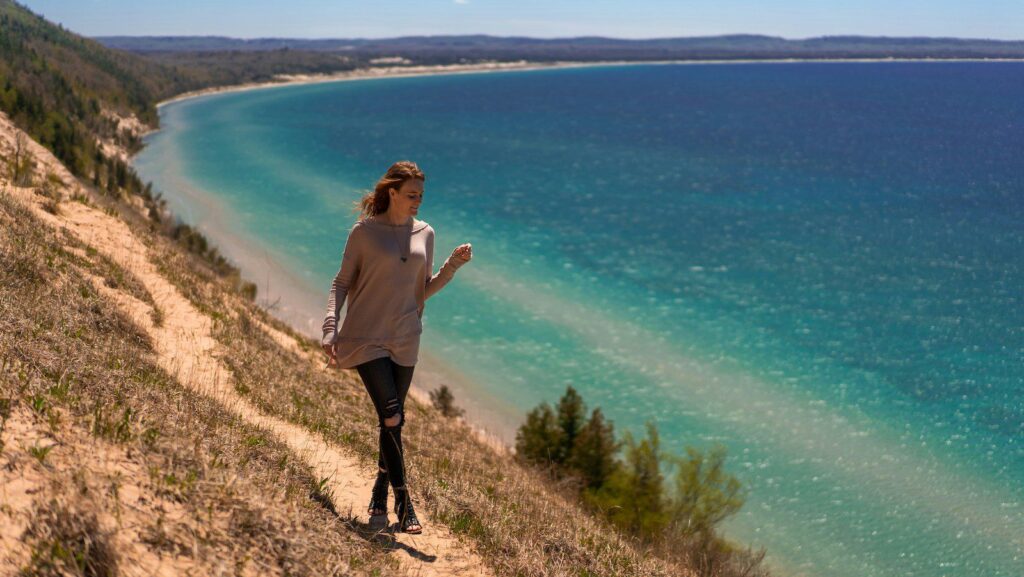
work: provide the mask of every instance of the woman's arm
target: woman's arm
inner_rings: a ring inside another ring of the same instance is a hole
[[[432,233],[427,240],[427,276],[424,300],[428,299],[433,295],[440,291],[454,276],[458,268],[468,262],[468,249],[462,247],[468,247],[468,245],[463,245],[457,248],[453,253],[443,264],[440,268],[437,274],[433,274],[433,258],[434,236]]]
[[[325,317],[322,328],[323,332],[322,344],[333,344],[337,331],[337,325],[341,309],[345,302],[349,288],[355,281],[358,275],[361,263],[356,231],[359,226],[358,222],[350,231],[345,247],[340,268],[333,281],[330,290]]]

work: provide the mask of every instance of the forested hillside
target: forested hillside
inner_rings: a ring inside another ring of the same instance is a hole
[[[10,0],[0,0],[0,109],[21,129],[52,152],[71,172],[107,195],[140,198],[153,225],[202,259],[219,275],[231,278],[249,295],[255,295],[255,286],[238,280],[238,271],[194,229],[167,216],[163,203],[129,166],[127,156],[141,146],[141,131],[158,125],[156,104],[159,100],[205,86],[195,72],[153,62],[133,54],[112,49],[63,29]],[[30,186],[34,169],[26,144],[19,141],[0,169],[0,174],[7,174],[16,186]]]
[[[198,86],[225,86],[256,82],[269,82],[279,75],[312,74],[328,74],[351,70],[369,64],[348,55],[298,50],[282,49],[260,52],[235,50],[186,52],[148,52],[139,54],[156,63],[179,70],[186,70]]]
[[[146,125],[155,126],[157,122],[155,104],[159,99],[194,87],[195,83],[179,71],[132,54],[107,48],[95,41],[81,37],[43,19],[11,0],[0,0],[0,107],[17,125],[50,150],[77,175],[92,179],[97,168],[108,163],[96,139],[105,140],[128,149],[137,146],[137,135],[121,126],[119,118],[135,117]]]
[[[1024,42],[981,39],[843,36],[791,39],[770,36],[743,34],[717,36],[643,39],[623,39],[600,37],[557,38],[501,37],[482,35],[445,36],[416,36],[375,39],[296,39],[278,38],[240,39],[220,37],[106,37],[96,39],[108,46],[142,54],[167,62],[187,63],[198,54],[263,53],[287,50],[308,54],[339,55],[354,61],[368,62],[379,57],[403,57],[417,64],[442,64],[491,60],[509,61],[522,59],[539,62],[560,61],[655,60],[750,59],[937,58],[1024,58]]]

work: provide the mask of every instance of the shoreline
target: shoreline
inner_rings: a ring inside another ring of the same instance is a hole
[[[166,105],[202,97],[230,93],[243,92],[269,88],[359,80],[467,73],[482,73],[500,71],[534,70],[565,67],[555,63],[548,64],[523,61],[515,62],[499,62],[482,64],[401,66],[370,68],[361,68],[329,74],[284,74],[275,76],[275,80],[206,88],[177,95],[157,103],[157,110]]]
[[[1011,62],[1024,63],[1024,58],[839,58],[833,59],[811,58],[780,58],[776,59],[737,59],[618,61],[563,61],[541,62],[523,60],[508,62],[494,62],[463,64],[398,66],[354,69],[330,74],[283,74],[275,76],[273,80],[207,88],[183,93],[158,102],[156,106],[158,110],[163,106],[206,96],[290,86],[361,80],[457,74],[479,74],[491,72],[505,72],[619,66],[667,65],[788,64],[819,63],[829,64],[856,63],[1003,63]],[[149,134],[159,129],[144,133]]]

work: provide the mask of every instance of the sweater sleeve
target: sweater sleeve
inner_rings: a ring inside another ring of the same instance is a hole
[[[424,300],[428,299],[433,295],[440,291],[454,276],[461,263],[453,261],[450,257],[444,262],[436,274],[433,273],[433,263],[434,233],[428,237],[426,245],[427,255],[427,275]]]
[[[341,309],[345,302],[349,288],[355,281],[359,273],[361,262],[361,254],[357,232],[359,226],[358,222],[350,231],[343,254],[340,268],[333,281],[330,289],[325,317],[322,327],[323,331],[323,344],[332,344],[336,338],[338,321]]]

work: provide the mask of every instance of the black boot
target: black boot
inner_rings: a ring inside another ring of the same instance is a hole
[[[416,516],[411,499],[405,486],[400,488],[396,487],[395,492],[396,501],[395,508],[396,515],[398,516],[398,531],[414,534],[418,534],[422,532],[422,527]]]
[[[372,517],[376,516],[387,515],[387,504],[389,480],[388,472],[380,467],[372,490],[370,503],[368,507],[368,515]]]

